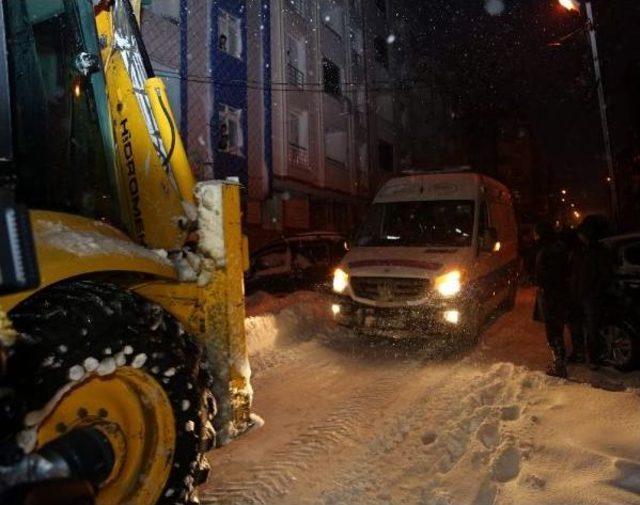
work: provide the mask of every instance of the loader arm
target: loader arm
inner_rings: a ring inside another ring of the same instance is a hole
[[[134,7],[129,0],[116,0],[112,3],[102,2],[95,10],[96,22],[101,48],[100,54],[106,83],[107,100],[113,126],[116,149],[116,173],[117,185],[124,203],[125,222],[132,237],[140,243],[153,248],[180,249],[196,216],[193,193],[195,182],[175,120],[171,111],[163,82],[155,76],[143,43]]]

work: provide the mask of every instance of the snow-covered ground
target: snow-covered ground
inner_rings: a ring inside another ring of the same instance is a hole
[[[247,504],[420,504],[425,505],[466,504],[640,504],[640,395],[638,374],[623,375],[608,369],[595,373],[580,367],[570,367],[571,381],[549,378],[543,372],[549,358],[541,328],[530,320],[532,292],[524,290],[514,312],[498,316],[486,329],[477,348],[458,356],[423,343],[364,340],[330,323],[328,302],[314,293],[298,293],[281,299],[258,293],[249,300],[246,324],[254,372],[255,410],[267,421],[264,427],[211,454],[213,475],[201,495],[204,503]]]

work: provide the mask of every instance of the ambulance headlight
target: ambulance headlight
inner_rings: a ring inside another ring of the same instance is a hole
[[[335,270],[333,278],[333,291],[341,295],[347,289],[349,277],[347,273],[339,268]]]
[[[445,297],[451,297],[457,295],[461,290],[461,272],[458,270],[453,270],[436,278],[435,283],[435,288],[439,294]]]

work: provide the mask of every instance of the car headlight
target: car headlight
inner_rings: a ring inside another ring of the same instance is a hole
[[[339,268],[335,270],[333,280],[333,288],[334,292],[342,294],[346,289],[348,285],[348,281],[349,277],[347,273]]]
[[[458,270],[454,270],[436,278],[435,283],[435,288],[443,297],[451,297],[457,295],[461,290],[461,272]]]

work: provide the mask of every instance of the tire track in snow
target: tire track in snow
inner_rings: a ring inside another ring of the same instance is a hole
[[[506,365],[495,367],[487,374],[476,374],[476,377],[457,373],[466,364],[464,360],[452,369],[438,384],[428,387],[424,394],[412,401],[412,406],[396,414],[386,424],[389,428],[400,427],[399,431],[391,434],[386,431],[375,437],[357,457],[349,461],[347,470],[332,467],[334,491],[322,494],[317,501],[330,505],[382,502],[389,503],[385,490],[400,488],[407,474],[416,473],[423,476],[424,503],[439,503],[436,496],[431,496],[431,492],[437,489],[437,475],[448,473],[463,456],[484,421],[491,413],[491,407],[500,400],[508,402],[512,400],[512,394],[500,385],[503,375],[513,373],[513,367]],[[428,452],[424,452],[420,439],[425,430],[425,424],[432,425],[440,434],[428,445]],[[413,463],[403,454],[396,454],[405,449],[421,452],[423,459],[418,463]],[[409,437],[418,439],[413,444],[407,441]],[[380,464],[385,460],[392,460],[393,464]],[[413,494],[412,502],[421,496]]]
[[[201,498],[204,504],[265,505],[273,502],[273,498],[286,495],[302,473],[308,469],[312,460],[349,441],[356,430],[372,425],[378,420],[370,414],[380,405],[380,400],[392,396],[407,375],[407,369],[401,369],[378,380],[372,385],[361,386],[346,400],[328,416],[310,426],[301,434],[275,453],[264,463],[254,465],[242,471],[247,478],[230,481],[217,488],[202,493]]]

